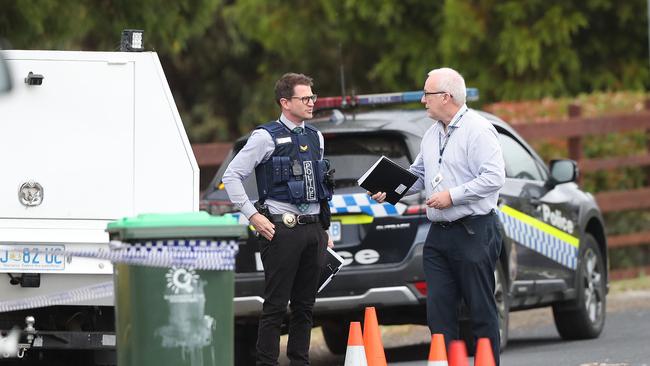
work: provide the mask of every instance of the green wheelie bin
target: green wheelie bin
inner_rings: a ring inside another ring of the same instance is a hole
[[[234,364],[234,322],[233,318],[234,266],[239,241],[247,236],[246,226],[238,224],[237,219],[230,215],[212,216],[205,212],[176,214],[146,214],[113,222],[107,226],[113,254],[119,258],[114,261],[114,270],[117,352],[118,366],[221,366]]]

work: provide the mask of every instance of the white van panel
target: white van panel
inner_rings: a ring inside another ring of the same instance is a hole
[[[188,139],[160,64],[155,54],[142,54],[158,67],[140,67],[137,63],[135,69],[138,85],[147,85],[149,88],[136,88],[136,103],[135,114],[137,123],[135,129],[137,143],[135,147],[135,189],[138,193],[135,197],[135,212],[163,212],[198,211],[199,183],[199,170]]]
[[[8,59],[15,87],[9,97],[2,100],[0,123],[0,168],[3,177],[0,181],[1,218],[96,219],[116,218],[132,213],[134,205],[134,63],[116,64],[98,61],[47,59],[30,59],[27,54],[25,59]],[[29,181],[37,182],[44,188],[42,205],[31,207],[24,207],[17,198],[20,185]],[[23,80],[30,71],[45,76],[41,86],[28,86]]]
[[[0,96],[0,247],[0,261],[4,260],[1,272],[41,272],[41,286],[36,289],[10,285],[8,276],[0,274],[0,301],[50,294],[111,280],[111,262],[85,258],[73,258],[61,268],[25,268],[15,271],[9,265],[24,265],[15,261],[8,265],[7,255],[16,255],[16,249],[36,247],[49,249],[61,246],[74,250],[108,248],[107,224],[113,220],[153,212],[185,212],[198,210],[199,188],[199,170],[158,57],[155,53],[43,51],[5,51],[4,55],[8,62],[14,86],[11,93]],[[43,201],[39,206],[26,207],[19,202],[19,186],[28,181],[38,182],[43,188]],[[23,81],[30,71],[45,76],[41,86],[29,86]],[[112,305],[112,298],[74,303]]]

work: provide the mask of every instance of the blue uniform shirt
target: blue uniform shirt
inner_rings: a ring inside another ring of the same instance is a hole
[[[409,191],[410,194],[425,189],[427,199],[435,192],[449,190],[453,206],[442,210],[427,208],[427,218],[432,221],[453,221],[466,216],[486,214],[497,207],[498,194],[505,181],[505,165],[496,129],[487,119],[463,105],[452,119],[449,128],[451,134],[445,147],[447,133],[444,129],[444,124],[440,121],[435,122],[426,132],[421,142],[421,149],[410,169],[419,178]],[[432,182],[439,173],[443,180],[434,188]],[[439,164],[440,150],[444,145],[442,160]]]

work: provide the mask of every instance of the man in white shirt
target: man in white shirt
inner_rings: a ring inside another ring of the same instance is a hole
[[[454,69],[442,68],[430,71],[424,86],[424,94],[421,101],[425,106],[428,114],[435,122],[426,132],[421,142],[421,150],[409,170],[420,177],[409,191],[409,195],[423,189],[426,193],[427,217],[432,223],[423,250],[423,264],[427,286],[427,318],[431,333],[443,333],[447,343],[459,337],[457,308],[462,296],[470,312],[473,334],[476,339],[483,337],[490,338],[495,358],[498,366],[500,342],[498,314],[494,297],[495,280],[494,273],[502,244],[502,240],[495,211],[499,192],[505,181],[505,167],[496,129],[488,120],[466,106],[466,89],[463,77]],[[381,203],[385,198],[385,192],[377,192],[371,197]]]

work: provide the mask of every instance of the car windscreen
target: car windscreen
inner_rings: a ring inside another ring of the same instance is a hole
[[[403,136],[399,134],[383,133],[360,133],[356,134],[325,134],[325,157],[330,160],[331,166],[336,169],[335,178],[337,188],[357,186],[357,180],[383,155],[406,169],[410,166],[409,152]]]

